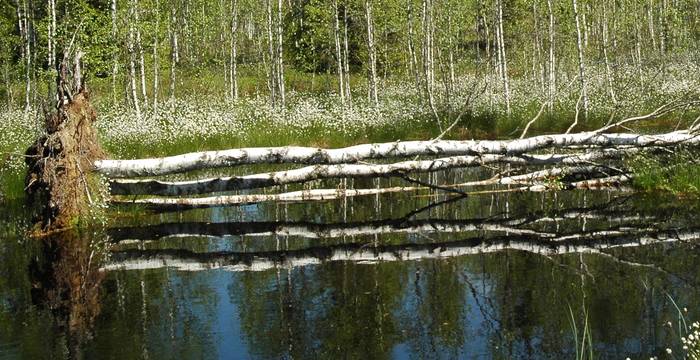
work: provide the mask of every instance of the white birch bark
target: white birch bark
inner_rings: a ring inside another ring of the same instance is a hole
[[[338,92],[342,104],[345,104],[345,95],[344,74],[343,57],[341,49],[340,33],[338,0],[333,0],[332,6],[333,10],[333,27],[336,57],[337,70],[339,91]]]
[[[171,4],[171,11],[169,24],[170,48],[171,53],[170,60],[170,69],[169,92],[169,97],[171,102],[174,102],[175,98],[176,86],[176,66],[179,61],[179,50],[177,24],[177,15],[175,7],[175,4]]]
[[[49,15],[47,47],[48,47],[47,56],[47,64],[50,71],[54,71],[55,67],[56,51],[55,47],[56,25],[56,0],[48,0],[49,10]]]
[[[549,21],[549,43],[548,80],[549,80],[548,87],[548,95],[549,103],[548,105],[550,113],[553,111],[554,102],[554,98],[556,91],[556,75],[555,46],[555,23],[553,11],[552,6],[552,0],[547,0]]]
[[[277,59],[277,77],[279,97],[280,102],[282,107],[286,106],[285,105],[285,89],[284,74],[283,51],[283,24],[282,20],[283,10],[283,4],[282,0],[278,0],[277,17],[277,49],[276,53]]]
[[[117,33],[117,0],[111,0],[111,14],[112,26],[111,35],[113,44],[118,44]],[[118,71],[119,57],[116,53],[113,54],[112,69],[112,98],[114,103],[116,103],[116,84]]]
[[[160,22],[160,0],[155,0],[155,30],[153,34],[153,95],[153,110],[154,114],[157,114],[158,106],[159,76],[160,63],[159,52],[159,44]]]
[[[602,12],[603,18],[602,31],[603,51],[606,73],[606,77],[609,93],[614,104],[617,104],[617,101],[614,89],[612,72],[608,55],[608,26],[606,6],[605,2],[602,2]]]
[[[129,8],[129,25],[127,46],[127,50],[129,57],[129,79],[130,93],[132,101],[137,118],[141,118],[140,104],[140,100],[137,93],[136,76],[136,68],[135,61],[136,63],[135,44],[135,31],[133,22],[134,16],[134,0],[131,0]]]
[[[172,182],[149,179],[141,180],[110,180],[110,190],[112,195],[143,195],[176,196],[253,189],[325,179],[348,178],[404,177],[406,173],[428,173],[458,168],[481,166],[486,164],[503,163],[527,166],[560,165],[573,166],[634,153],[637,149],[627,150],[612,149],[592,151],[582,154],[523,155],[519,156],[504,155],[456,156],[429,160],[407,161],[389,164],[367,164],[315,165],[297,169],[249,175],[237,177],[222,177],[190,181]]]
[[[374,32],[372,12],[372,0],[365,0],[365,12],[366,18],[367,38],[369,70],[368,79],[369,84],[368,97],[371,103],[378,108],[377,78],[376,61],[376,51],[374,39]]]
[[[499,42],[498,40],[501,63],[501,71],[505,97],[506,105],[506,111],[509,116],[511,114],[511,110],[510,87],[507,66],[507,60],[504,39],[503,19],[502,0],[497,0],[498,12],[498,30]]]
[[[144,205],[154,207],[160,210],[201,208],[239,205],[270,202],[292,202],[325,201],[353,197],[405,192],[415,192],[435,189],[428,186],[398,187],[363,189],[348,189],[344,188],[328,189],[312,189],[274,194],[221,195],[208,197],[186,198],[156,198],[134,199],[111,199],[109,204],[138,205]],[[605,187],[614,184],[621,184],[632,179],[631,175],[624,174],[612,177],[601,178],[569,183],[551,181],[552,178],[574,175],[594,176],[611,171],[607,168],[595,166],[575,166],[542,170],[520,175],[494,178],[457,184],[440,185],[441,188],[450,189],[499,185],[529,185],[521,188],[509,188],[508,192],[543,191],[583,188]],[[491,191],[481,192],[477,191],[469,194],[491,193]]]
[[[589,109],[589,103],[587,91],[587,80],[585,70],[585,63],[581,29],[579,14],[577,7],[577,0],[572,0],[573,9],[574,13],[576,28],[577,41],[577,45],[579,65],[579,78],[581,89],[581,95],[583,103],[584,113],[584,118],[587,118]]]
[[[134,17],[133,20],[135,22],[134,26],[136,33],[136,48],[138,53],[139,61],[140,84],[141,94],[145,105],[149,104],[148,103],[146,87],[147,87],[145,71],[145,66],[144,53],[141,35],[140,26],[140,10],[138,0],[132,0],[133,12]]]
[[[575,146],[618,147],[633,147],[666,146],[682,144],[696,144],[700,142],[700,136],[681,131],[655,135],[625,134],[624,133],[604,134],[593,132],[566,134],[545,135],[513,140],[473,140],[461,141],[451,140],[429,141],[414,141],[366,144],[336,149],[327,149],[289,146],[285,147],[232,149],[228,150],[199,152],[161,158],[130,160],[101,160],[95,162],[95,171],[112,178],[143,176],[156,176],[205,169],[221,168],[247,164],[301,163],[306,164],[343,164],[375,159],[421,156],[453,156],[474,155],[475,159],[483,155],[518,155],[547,148],[563,148]]]
[[[270,98],[272,106],[276,106],[278,97],[277,93],[278,83],[276,59],[275,48],[273,34],[273,22],[271,2],[273,0],[266,0],[267,28],[268,51],[269,61],[268,84],[270,92]]]
[[[231,23],[231,32],[230,55],[229,75],[230,81],[230,95],[233,100],[238,99],[237,64],[237,59],[238,29],[239,25],[238,16],[238,0],[232,0],[231,5],[231,14],[232,18]]]
[[[349,104],[351,104],[352,97],[351,93],[350,78],[349,53],[348,27],[348,20],[347,9],[349,5],[345,1],[343,9],[344,29],[343,39],[344,45],[344,51],[343,55],[344,61],[345,90],[345,95]]]

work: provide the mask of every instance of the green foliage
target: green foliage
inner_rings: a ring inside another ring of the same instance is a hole
[[[680,196],[700,196],[700,163],[697,151],[685,150],[680,150],[672,154],[653,155],[645,154],[637,156],[627,162],[635,174],[634,184],[639,188],[647,191],[654,190],[658,190],[667,191]]]

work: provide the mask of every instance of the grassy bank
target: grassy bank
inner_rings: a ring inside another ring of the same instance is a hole
[[[669,192],[681,197],[700,197],[700,154],[696,149],[681,149],[674,153],[636,156],[627,163],[635,174],[634,185],[638,188],[644,191],[664,191]]]
[[[365,83],[358,77],[353,79],[352,102],[343,104],[334,92],[334,77],[296,73],[288,79],[290,88],[285,108],[273,107],[259,85],[264,83],[264,79],[244,80],[245,95],[237,100],[227,99],[215,91],[220,85],[213,74],[204,72],[196,77],[185,77],[180,88],[180,97],[160,103],[157,109],[146,104],[139,117],[131,107],[113,101],[107,85],[97,81],[92,94],[92,101],[98,112],[97,128],[104,148],[113,158],[137,158],[177,154],[186,152],[248,146],[307,145],[325,147],[340,147],[359,143],[433,138],[459,117],[460,121],[445,137],[449,139],[489,139],[518,137],[527,123],[538,113],[546,99],[539,79],[517,78],[512,79],[511,113],[507,114],[505,101],[496,76],[471,75],[459,77],[450,95],[437,91],[437,118],[411,81],[383,80],[379,106],[375,107],[367,100]],[[610,121],[646,113],[673,98],[691,93],[700,87],[700,68],[692,64],[669,66],[663,81],[659,82],[653,72],[648,72],[648,78],[622,71],[618,79],[625,87],[616,88],[616,102],[609,96],[604,72],[592,66],[589,85],[590,109],[587,117],[579,112],[579,124],[573,131],[594,129]],[[6,108],[0,110],[0,192],[16,197],[22,190],[23,152],[40,132],[43,117],[39,111],[29,112]],[[561,78],[562,87],[551,112],[545,111],[530,129],[529,135],[563,132],[574,122],[578,93],[571,80]],[[653,121],[632,125],[634,131],[648,133],[686,126],[698,115],[696,109],[687,109]],[[210,80],[209,91],[199,88]]]

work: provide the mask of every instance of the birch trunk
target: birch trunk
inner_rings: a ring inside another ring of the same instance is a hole
[[[136,63],[135,45],[135,33],[133,21],[134,17],[134,0],[131,0],[129,8],[129,25],[127,47],[127,51],[129,55],[129,78],[130,94],[137,118],[141,118],[140,106],[139,102],[140,102],[137,92],[136,77],[136,68],[135,61]]]
[[[343,38],[344,46],[344,55],[343,53],[344,61],[344,65],[345,87],[346,85],[345,94],[347,99],[349,103],[351,103],[352,97],[351,93],[350,78],[349,53],[348,28],[348,22],[347,9],[348,5],[346,1],[343,8],[344,30],[344,40]]]
[[[372,0],[365,0],[365,9],[367,33],[367,38],[369,70],[368,78],[369,86],[368,97],[370,101],[376,109],[378,106],[377,80],[376,61],[376,52],[374,40],[374,33],[372,13]]]
[[[579,17],[579,13],[577,7],[577,0],[572,0],[573,9],[574,13],[576,28],[577,40],[577,45],[579,65],[579,72],[581,91],[581,95],[583,103],[584,111],[584,118],[588,119],[587,118],[589,109],[589,102],[587,92],[587,81],[585,71],[585,66],[584,53],[582,39],[581,29]]]
[[[177,21],[176,9],[174,4],[171,4],[171,13],[169,25],[170,45],[171,54],[170,69],[169,93],[170,101],[174,102],[175,98],[176,84],[176,66],[179,61],[179,46],[178,42]]]
[[[138,53],[139,59],[140,81],[141,95],[143,99],[145,105],[149,104],[148,103],[146,88],[147,87],[145,73],[145,66],[143,45],[142,43],[140,27],[140,10],[138,0],[132,0],[133,11],[134,17],[136,36],[136,48]]]
[[[396,187],[368,189],[315,189],[272,194],[221,195],[209,197],[187,198],[159,198],[133,199],[112,199],[109,203],[128,205],[132,204],[149,206],[161,210],[202,208],[239,205],[269,202],[292,202],[325,201],[351,197],[375,195],[404,192],[415,192],[436,189],[431,186],[413,186],[411,187]],[[520,188],[509,188],[506,192],[544,191],[585,188],[601,188],[606,186],[617,185],[631,180],[633,176],[625,174],[574,182],[566,182],[554,181],[550,179],[573,175],[596,176],[610,172],[609,168],[594,166],[571,167],[547,169],[526,174],[499,178],[495,178],[458,184],[441,185],[440,188],[447,189],[501,185],[528,185]],[[481,191],[463,194],[497,193],[502,191],[496,190],[490,191]]]
[[[112,195],[142,195],[177,196],[264,188],[273,186],[298,183],[324,179],[354,178],[405,177],[405,173],[428,173],[458,168],[481,166],[487,164],[502,163],[529,166],[558,165],[578,165],[634,153],[637,149],[625,150],[609,149],[611,150],[590,151],[585,154],[567,154],[510,156],[506,155],[457,156],[431,160],[407,161],[389,164],[373,164],[363,165],[353,164],[331,165],[316,165],[292,170],[233,177],[215,178],[191,181],[173,182],[154,180],[110,180],[110,190]]]
[[[237,47],[238,29],[239,25],[238,20],[238,0],[232,0],[231,5],[232,18],[231,25],[230,63],[229,67],[230,75],[229,73],[230,81],[230,95],[233,100],[238,99],[237,65]]]
[[[47,56],[47,62],[48,68],[51,72],[55,69],[55,65],[56,53],[55,47],[56,25],[56,0],[48,0],[49,10],[49,17],[47,47],[48,47]]]
[[[602,12],[603,18],[602,31],[603,51],[605,66],[607,83],[609,91],[613,104],[617,104],[617,101],[613,85],[613,79],[612,72],[608,55],[608,24],[607,17],[606,6],[605,2],[602,2]]]
[[[510,89],[508,73],[507,66],[507,60],[505,47],[504,40],[503,17],[502,4],[502,0],[497,0],[498,12],[498,30],[499,42],[498,40],[501,63],[500,61],[501,68],[500,71],[502,75],[502,79],[506,104],[506,111],[509,117],[511,113],[510,96]]]
[[[277,92],[277,88],[278,84],[277,79],[277,71],[275,48],[273,34],[273,23],[271,1],[273,0],[266,0],[267,25],[268,45],[269,67],[268,82],[270,90],[270,99],[273,106],[276,106],[278,97]]]
[[[285,90],[284,75],[283,52],[283,27],[282,17],[283,13],[282,0],[278,0],[277,25],[277,49],[276,53],[277,57],[277,76],[278,88],[280,104],[283,108],[285,105]]]
[[[419,94],[422,94],[421,87],[420,74],[418,70],[418,64],[414,42],[413,15],[413,9],[412,4],[413,0],[406,0],[407,6],[406,13],[407,11],[407,20],[408,34],[407,34],[409,57],[409,68],[412,76],[414,77],[416,89]]]
[[[113,44],[118,44],[117,33],[117,0],[111,0],[111,14],[112,26],[111,35]],[[112,95],[113,103],[116,103],[116,84],[118,71],[119,57],[116,53],[113,54],[112,69]]]
[[[153,110],[154,114],[157,114],[158,106],[159,76],[160,61],[159,56],[159,44],[160,22],[160,4],[159,0],[155,0],[155,30],[153,36],[153,103]]]
[[[552,6],[552,0],[547,0],[549,21],[549,45],[548,80],[548,95],[549,103],[548,105],[550,114],[553,110],[554,104],[554,98],[556,91],[556,75],[555,46],[555,21]]]
[[[268,164],[291,163],[314,164],[335,164],[352,163],[374,159],[426,156],[452,156],[475,155],[474,158],[484,155],[503,155],[514,156],[547,148],[554,149],[578,146],[613,147],[635,147],[689,145],[700,143],[700,136],[681,131],[657,135],[623,134],[625,133],[603,134],[591,132],[537,136],[523,139],[496,141],[492,140],[470,141],[443,140],[437,141],[414,141],[366,144],[336,149],[325,149],[306,147],[247,148],[216,151],[199,152],[162,158],[131,160],[100,160],[95,163],[95,170],[109,177],[118,178],[141,176],[156,176],[197,170],[229,167],[246,164]]]
[[[345,104],[345,95],[344,74],[343,57],[341,49],[339,15],[338,0],[333,0],[333,19],[334,17],[333,25],[334,37],[335,45],[338,81],[338,85],[339,89],[338,93],[340,97],[342,104]]]

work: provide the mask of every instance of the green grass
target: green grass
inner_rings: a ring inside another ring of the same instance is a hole
[[[645,191],[652,191],[657,190],[669,192],[679,196],[690,196],[695,197],[700,196],[700,162],[697,151],[686,149],[680,149],[673,153],[659,154],[652,155],[648,154],[640,155],[632,158],[627,161],[628,165],[636,176],[634,180],[634,185],[638,188]]]

